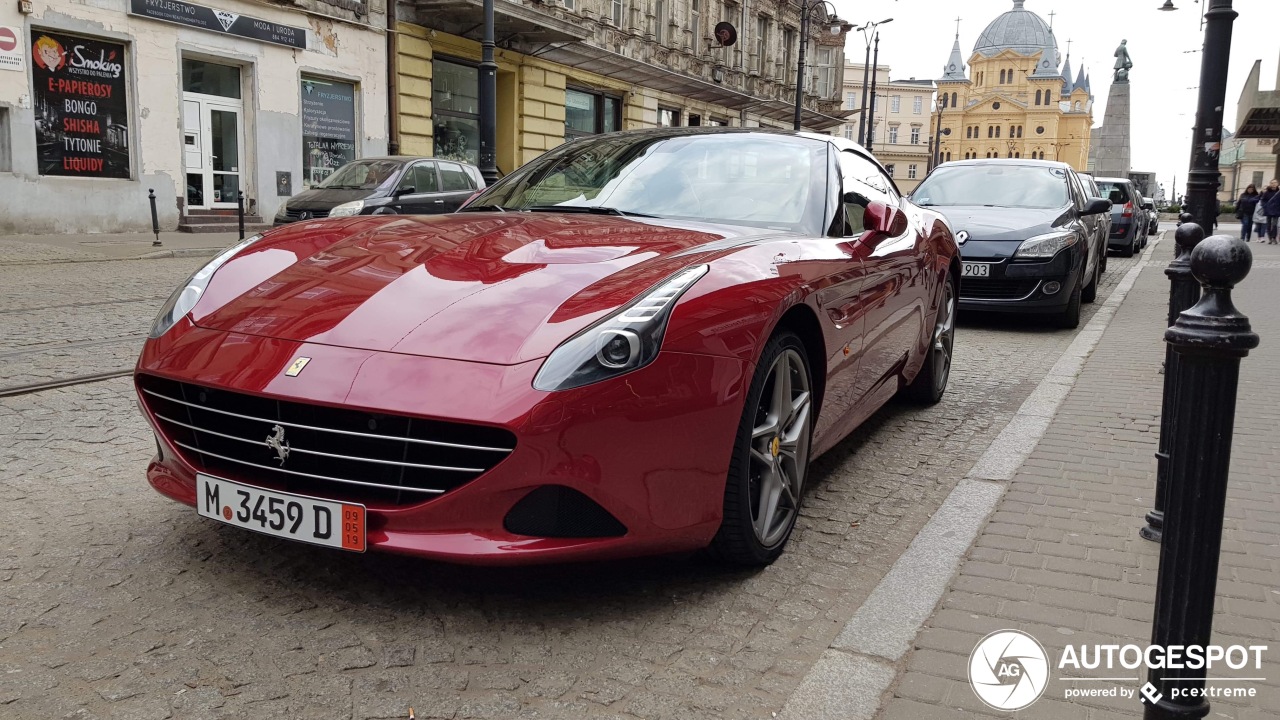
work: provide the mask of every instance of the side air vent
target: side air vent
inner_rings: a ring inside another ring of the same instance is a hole
[[[513,506],[504,519],[504,526],[507,531],[515,534],[539,537],[566,538],[615,537],[626,534],[626,527],[602,507],[587,496],[576,490],[562,486],[551,485],[540,487],[532,491]]]

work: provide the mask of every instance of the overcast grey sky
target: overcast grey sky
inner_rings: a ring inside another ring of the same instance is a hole
[[[1208,0],[1174,0],[1177,12],[1157,11],[1164,0],[1026,0],[1025,7],[1052,22],[1063,55],[1069,39],[1073,78],[1082,62],[1089,72],[1094,99],[1094,126],[1102,125],[1114,60],[1113,51],[1125,38],[1134,66],[1131,72],[1132,170],[1155,172],[1167,191],[1176,173],[1179,194],[1184,192],[1189,164],[1191,131],[1195,119],[1203,34],[1199,27],[1202,4]],[[966,63],[983,28],[1000,14],[1013,8],[1013,0],[832,0],[841,18],[858,25],[891,17],[895,20],[881,28],[880,63],[891,66],[893,79],[938,78],[952,46],[959,15],[961,51]],[[1229,82],[1226,95],[1224,126],[1234,130],[1236,105],[1245,79],[1254,61],[1262,60],[1261,89],[1274,89],[1280,53],[1280,3],[1276,0],[1235,0],[1233,7],[1240,14],[1233,26]],[[845,52],[854,62],[862,62],[865,53],[862,35],[852,32]]]

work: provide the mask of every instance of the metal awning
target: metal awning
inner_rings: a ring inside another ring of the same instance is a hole
[[[725,107],[732,110],[742,110],[773,120],[790,122],[794,116],[794,106],[784,101],[760,98],[704,79],[687,75],[650,63],[581,42],[570,42],[522,49],[535,56],[556,63],[590,72],[623,82]],[[802,108],[802,127],[813,130],[827,130],[847,122],[847,118],[858,114],[858,110],[847,111],[838,117]]]
[[[577,26],[511,0],[494,0],[494,22],[495,40],[500,47],[521,43],[553,43],[579,41],[590,36],[590,32]],[[478,41],[482,41],[483,27],[483,0],[411,0],[401,5],[413,8],[415,16],[412,21],[419,25]]]

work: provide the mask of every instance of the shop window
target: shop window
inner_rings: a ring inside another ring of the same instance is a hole
[[[307,187],[322,181],[340,167],[357,157],[357,139],[355,116],[355,86],[350,83],[313,77],[303,76],[301,80],[301,99],[303,182]]]
[[[680,126],[681,110],[670,108],[658,107],[658,125],[661,127],[676,127]]]
[[[616,131],[620,128],[620,116],[621,102],[619,98],[598,93],[569,87],[566,91],[566,114],[565,127],[567,140],[585,136]]]
[[[128,179],[131,175],[131,155],[128,127],[128,65],[123,44],[31,28],[32,46],[31,69],[33,85],[32,102],[37,150],[38,172],[42,175]],[[68,58],[94,58],[98,68],[79,67],[69,63]]]
[[[478,165],[479,155],[478,70],[475,66],[445,59],[435,59],[433,63],[432,96],[433,130],[433,155],[438,158]]]

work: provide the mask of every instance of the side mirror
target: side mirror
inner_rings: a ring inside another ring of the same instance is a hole
[[[1112,208],[1112,202],[1104,198],[1098,198],[1090,198],[1085,207],[1081,212],[1082,215],[1091,215],[1109,213]]]
[[[883,236],[895,236],[900,235],[906,231],[908,224],[905,214],[898,208],[876,201],[871,201],[864,210],[863,225],[866,230]],[[846,202],[856,202],[854,198],[846,197]]]
[[[416,192],[416,188],[413,186],[403,186],[396,189],[394,193],[394,197],[399,197],[403,195],[412,194]]]

